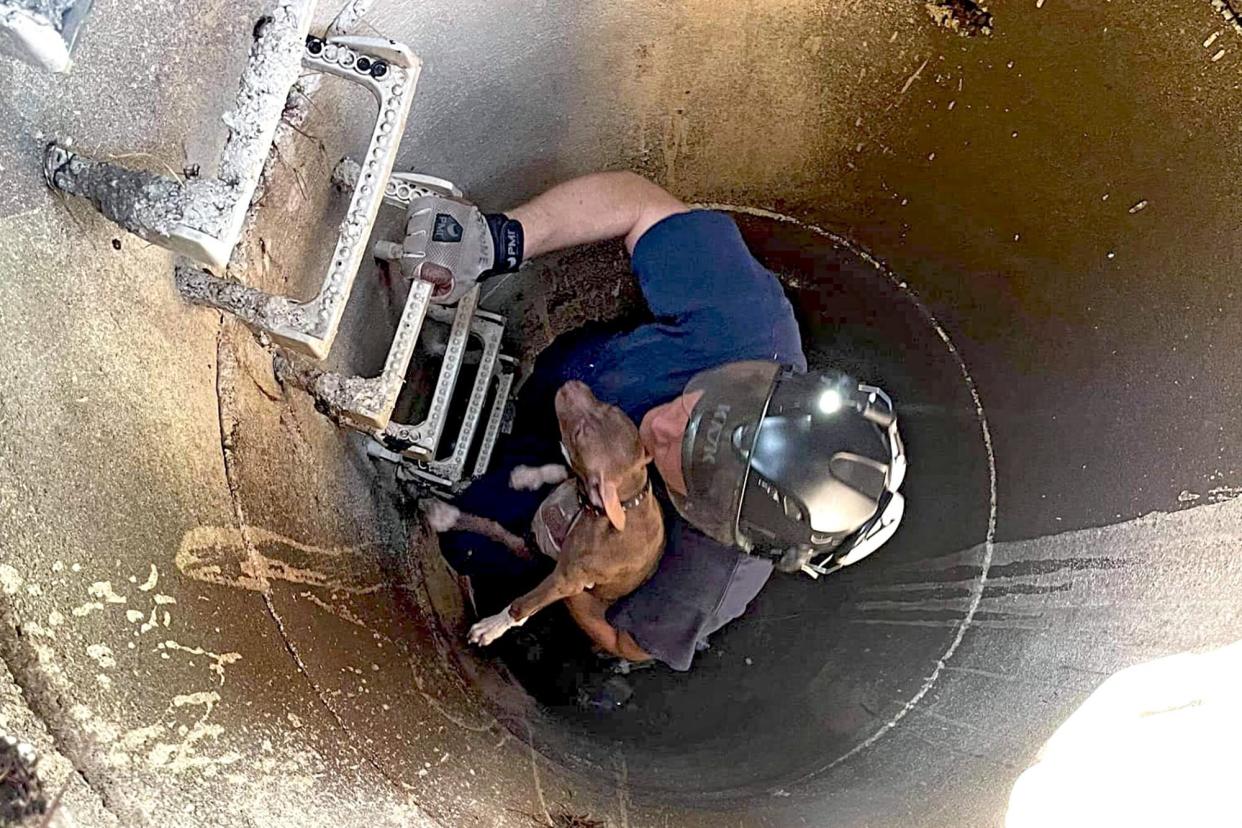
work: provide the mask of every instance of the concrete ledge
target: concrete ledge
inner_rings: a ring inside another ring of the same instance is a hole
[[[40,717],[28,705],[23,691],[4,660],[0,659],[0,735],[8,735],[31,744],[38,754],[38,773],[43,783],[45,794],[50,800],[62,791],[60,802],[49,824],[58,828],[68,828],[75,825],[114,826],[119,824],[115,815],[109,811],[99,794],[89,786],[74,764],[59,750],[54,736]]]
[[[59,73],[68,72],[72,65],[71,52],[82,22],[91,8],[92,0],[4,0],[0,5],[0,52],[13,56],[35,66]]]

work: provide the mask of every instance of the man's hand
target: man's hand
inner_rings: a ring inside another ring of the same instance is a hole
[[[461,200],[442,196],[430,195],[413,199],[407,209],[407,221],[404,241],[400,244],[381,242],[374,248],[377,257],[398,263],[406,278],[430,282],[433,286],[432,301],[443,304],[454,304],[479,281],[493,275],[517,270],[523,258],[523,234],[521,224],[501,214],[485,215],[475,206]]]
[[[492,275],[516,271],[525,259],[564,248],[622,237],[631,254],[639,239],[650,227],[671,215],[690,211],[686,205],[656,184],[628,171],[591,174],[565,182],[507,213],[483,214],[471,203],[436,195],[413,199],[407,211],[406,239],[401,244],[382,242],[374,250],[379,258],[399,263],[404,276],[434,284],[433,302],[452,305],[479,281]]]

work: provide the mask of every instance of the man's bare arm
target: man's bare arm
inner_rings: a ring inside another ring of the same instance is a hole
[[[624,659],[637,662],[650,660],[652,656],[640,647],[629,633],[618,630],[606,621],[604,603],[589,593],[583,592],[566,599],[565,603],[575,621],[600,648],[611,654]]]
[[[560,184],[524,204],[509,211],[508,215],[521,223],[524,235],[524,258],[529,258],[569,247],[615,238],[623,238],[630,253],[644,232],[663,218],[690,210],[685,204],[654,183],[632,172],[603,172],[584,176]]]

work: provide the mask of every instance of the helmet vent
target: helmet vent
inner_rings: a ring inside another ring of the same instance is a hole
[[[884,490],[887,471],[887,466],[869,458],[846,452],[837,452],[830,461],[829,467],[833,477],[857,491],[871,498],[878,500]]]

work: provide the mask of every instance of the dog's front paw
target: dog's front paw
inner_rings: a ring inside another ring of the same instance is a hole
[[[456,524],[460,516],[460,510],[448,503],[433,498],[420,501],[419,505],[426,516],[429,524],[434,532],[441,533],[451,530]]]
[[[475,623],[471,628],[468,635],[468,643],[481,646],[488,646],[509,630],[521,625],[511,617],[508,606],[501,612]]]

